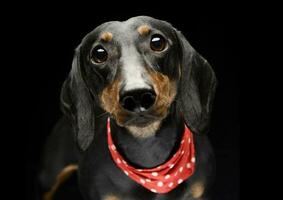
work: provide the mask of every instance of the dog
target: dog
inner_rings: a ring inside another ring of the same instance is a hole
[[[169,200],[209,199],[209,189],[213,182],[215,171],[215,161],[213,151],[206,134],[209,130],[209,123],[217,81],[215,74],[209,63],[192,47],[182,33],[166,22],[145,16],[137,16],[123,22],[115,21],[104,23],[85,36],[80,45],[76,48],[71,70],[62,87],[61,94],[61,108],[64,114],[55,127],[47,142],[41,172],[39,177],[41,184],[45,191],[44,199],[52,199],[57,189],[73,172],[77,171],[80,192],[85,200]]]

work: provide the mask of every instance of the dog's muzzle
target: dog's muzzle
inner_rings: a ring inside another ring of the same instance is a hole
[[[120,105],[126,110],[131,112],[138,113],[144,112],[150,109],[154,104],[156,99],[156,95],[154,91],[155,90],[149,89],[134,89],[136,90],[132,90],[124,92],[120,95]]]

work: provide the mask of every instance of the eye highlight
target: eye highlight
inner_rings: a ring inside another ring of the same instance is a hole
[[[166,41],[164,37],[162,35],[158,34],[155,34],[151,37],[150,46],[153,51],[163,51],[165,49],[166,45]]]
[[[91,50],[90,59],[92,63],[97,64],[102,63],[106,61],[108,57],[108,54],[106,50],[100,45],[99,45],[95,47]]]

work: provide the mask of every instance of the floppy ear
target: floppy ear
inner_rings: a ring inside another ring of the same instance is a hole
[[[61,93],[61,108],[64,114],[68,116],[71,120],[73,125],[76,136],[77,144],[81,150],[85,150],[89,147],[94,137],[94,126],[95,122],[94,111],[94,103],[91,97],[91,95],[82,76],[82,68],[80,64],[80,51],[81,50],[77,49],[73,60],[72,67],[68,77],[65,81],[62,88]]]
[[[198,133],[206,133],[209,128],[210,115],[212,108],[212,102],[213,102],[216,85],[217,82],[215,74],[209,63],[197,52],[193,48],[186,39],[180,32],[177,32],[178,37],[181,45],[182,51],[181,74],[178,97],[178,103],[185,120],[186,124],[191,128],[193,132]]]

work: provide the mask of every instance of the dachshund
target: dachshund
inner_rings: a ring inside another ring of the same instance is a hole
[[[210,118],[217,81],[215,74],[209,63],[192,47],[182,33],[167,22],[144,16],[137,16],[122,22],[118,21],[107,22],[99,26],[85,36],[80,45],[76,48],[71,70],[62,87],[60,99],[63,116],[58,122],[48,140],[44,152],[44,157],[39,177],[42,187],[46,192],[43,199],[51,199],[60,185],[74,172],[78,172],[78,184],[82,197],[86,200],[179,200],[209,199],[209,189],[213,182],[215,174],[215,160],[212,148],[206,134],[209,130]]]

